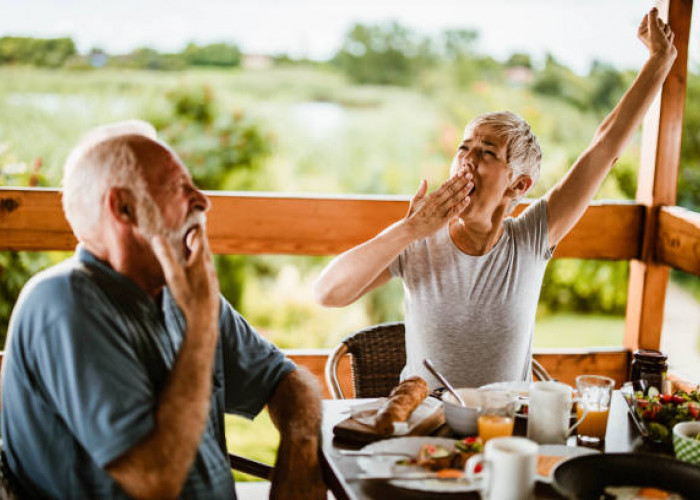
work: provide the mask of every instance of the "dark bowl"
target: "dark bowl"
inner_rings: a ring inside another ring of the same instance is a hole
[[[680,494],[688,499],[696,499],[700,490],[700,467],[685,463],[672,458],[653,454],[622,453],[618,454],[601,454],[585,455],[573,458],[564,462],[555,469],[553,485],[557,492],[567,498],[584,500],[604,498],[604,488],[610,486],[653,487]]]

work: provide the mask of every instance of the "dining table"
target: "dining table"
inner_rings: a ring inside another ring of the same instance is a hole
[[[439,493],[394,487],[388,480],[356,480],[357,476],[364,472],[360,467],[357,457],[341,455],[341,450],[356,450],[362,448],[363,444],[355,444],[335,438],[333,430],[334,426],[348,417],[353,406],[370,402],[370,399],[323,400],[323,415],[320,459],[325,481],[336,499],[369,500],[407,499],[412,500],[442,498],[479,498],[478,492],[446,493]],[[615,390],[612,397],[606,432],[606,439],[597,451],[608,453],[645,453],[672,456],[672,449],[660,447],[646,441],[640,433],[629,415],[626,401],[620,391]],[[537,481],[535,487],[535,498],[540,499],[562,499],[549,482]],[[436,436],[460,438],[464,436],[454,436],[445,424],[431,434]],[[526,435],[526,421],[518,418],[513,435]],[[576,446],[576,435],[569,437],[566,445]]]

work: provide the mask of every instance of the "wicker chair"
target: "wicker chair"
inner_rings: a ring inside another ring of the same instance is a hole
[[[345,395],[341,389],[337,374],[339,360],[347,354],[351,354],[352,380],[356,398],[385,397],[399,382],[400,373],[406,362],[405,343],[405,327],[403,321],[377,325],[360,330],[345,337],[330,355],[325,367],[325,375],[326,383],[334,399],[346,399]],[[532,364],[533,377],[538,380],[553,380],[540,363],[533,359]]]

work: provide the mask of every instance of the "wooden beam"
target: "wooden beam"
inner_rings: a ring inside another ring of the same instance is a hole
[[[608,376],[615,379],[618,387],[628,379],[628,371],[630,352],[623,348],[614,348],[595,350],[576,349],[558,350],[535,350],[534,356],[555,379],[574,386],[576,376],[583,374],[594,374]],[[311,351],[297,350],[285,350],[286,355],[300,366],[304,366],[316,377],[323,388],[323,398],[330,398],[331,394],[325,384],[324,373],[325,364],[330,350],[315,350]],[[350,365],[350,355],[341,359],[338,376],[344,394],[353,396],[352,385],[352,375]]]
[[[667,20],[675,34],[675,43],[678,55],[657,99],[645,118],[638,180],[637,201],[646,207],[641,260],[631,261],[629,282],[624,345],[630,349],[659,347],[663,318],[664,303],[669,270],[667,266],[656,263],[657,222],[660,206],[665,205],[675,205],[678,170],[686,89],[688,47],[692,9],[692,0],[662,0],[657,3],[661,17]]]
[[[298,197],[274,195],[210,192],[212,208],[208,218],[208,231],[213,252],[223,254],[277,254],[318,255],[337,254],[370,238],[405,214],[408,206],[408,197]],[[60,204],[60,192],[56,190],[0,188],[0,250],[72,250],[77,243],[64,217]],[[641,229],[643,218],[643,207],[632,203],[604,203],[591,205],[573,230],[557,247],[554,257],[566,257],[626,260],[640,256]],[[516,210],[516,214],[526,208],[527,204],[521,204]]]
[[[662,207],[659,213],[656,246],[656,256],[661,263],[695,275],[700,277],[700,214],[678,207]]]

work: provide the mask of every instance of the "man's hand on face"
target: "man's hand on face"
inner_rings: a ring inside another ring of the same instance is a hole
[[[217,327],[219,314],[219,286],[210,251],[204,227],[199,225],[187,235],[187,244],[192,251],[183,265],[178,260],[175,248],[167,239],[161,236],[155,236],[151,242],[154,252],[160,263],[168,286],[177,304],[181,309],[187,322],[188,330],[194,327],[209,331],[218,331]]]

